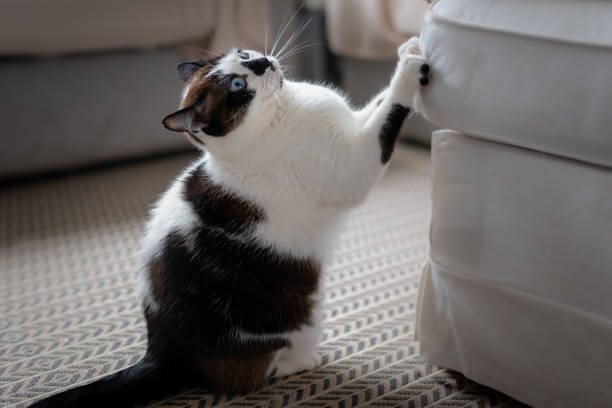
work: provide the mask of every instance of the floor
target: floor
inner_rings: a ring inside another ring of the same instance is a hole
[[[36,399],[118,370],[136,362],[145,350],[144,326],[135,290],[138,248],[147,209],[180,170],[196,157],[192,153],[91,170],[67,176],[3,187],[0,194],[0,407],[23,407]],[[163,407],[256,406],[348,407],[355,406],[392,407],[459,407],[520,406],[507,397],[472,382],[457,373],[429,365],[418,357],[418,344],[413,340],[416,297],[420,272],[427,250],[429,178],[429,151],[414,147],[398,147],[387,173],[363,206],[353,212],[332,263],[326,267],[325,329],[320,348],[325,364],[316,370],[278,379],[254,394],[230,398],[208,394],[203,390],[194,390],[153,405]]]

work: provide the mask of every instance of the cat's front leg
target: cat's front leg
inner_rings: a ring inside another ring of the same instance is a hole
[[[418,37],[413,37],[398,48],[399,60],[388,90],[384,96],[384,99],[376,101],[378,105],[363,126],[362,132],[368,137],[373,138],[376,134],[380,147],[380,160],[383,165],[389,161],[404,121],[413,110],[410,105],[419,87],[429,84],[429,66],[424,58],[420,53],[419,41]]]
[[[419,38],[415,36],[401,45],[397,50],[399,59],[394,75],[391,81],[390,87],[383,90],[369,101],[363,108],[355,113],[357,120],[363,127],[382,103],[391,95],[391,102],[406,107],[410,105],[414,94],[418,88],[418,84],[425,86],[429,81],[429,68],[424,58],[420,55]],[[416,74],[419,83],[413,79]],[[380,110],[384,112],[385,108]]]
[[[363,109],[354,113],[354,117],[359,130],[357,136],[351,142],[351,163],[345,175],[346,185],[349,192],[348,197],[348,204],[356,204],[362,201],[380,176],[385,166],[390,159],[403,122],[412,111],[411,104],[416,91],[429,83],[429,67],[424,57],[420,54],[419,39],[414,37],[398,48],[399,60],[388,89],[380,93]]]

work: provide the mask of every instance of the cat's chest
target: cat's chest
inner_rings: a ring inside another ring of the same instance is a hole
[[[266,215],[265,220],[258,224],[254,232],[255,237],[266,244],[272,245],[278,249],[296,256],[308,257],[313,256],[320,262],[325,262],[341,229],[342,212],[337,209],[322,206],[316,201],[306,195],[295,195],[285,194],[281,192],[266,199],[262,207]]]
[[[238,178],[226,174],[216,173],[217,179],[258,208],[261,213],[252,231],[252,236],[262,244],[299,257],[312,257],[324,263],[340,230],[343,209],[322,205],[313,184],[300,170],[289,163],[262,173],[246,174],[242,173]]]

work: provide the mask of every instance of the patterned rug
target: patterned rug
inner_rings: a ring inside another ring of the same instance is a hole
[[[173,156],[87,171],[68,176],[4,187],[0,192],[0,407],[22,407],[40,397],[86,382],[135,363],[145,351],[144,326],[135,290],[136,256],[147,209],[179,171],[195,158],[193,154]],[[429,365],[418,357],[418,344],[413,341],[415,306],[420,269],[427,251],[429,178],[429,151],[411,147],[398,147],[388,171],[365,205],[354,211],[332,263],[326,269],[325,329],[320,349],[325,364],[313,371],[278,379],[256,393],[230,398],[194,390],[153,405],[163,407],[272,407],[291,406],[314,407],[459,407],[520,406],[509,398],[472,382],[459,374]]]

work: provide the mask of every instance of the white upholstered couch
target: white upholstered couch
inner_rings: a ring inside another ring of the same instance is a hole
[[[419,105],[426,118],[447,129],[434,134],[432,145],[432,194],[430,251],[420,287],[417,323],[422,355],[430,362],[462,372],[469,377],[537,407],[612,407],[612,168],[612,2],[577,0],[501,0],[440,0],[434,3],[421,31],[422,47],[433,68],[432,85],[421,94]]]

